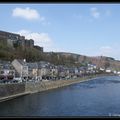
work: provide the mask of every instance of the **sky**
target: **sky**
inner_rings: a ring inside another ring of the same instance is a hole
[[[45,52],[67,52],[90,56],[105,56],[112,57],[118,60],[120,60],[120,4],[63,4],[38,4],[40,3],[34,4],[17,4],[13,3],[15,4],[0,4],[0,30],[16,33],[17,33],[26,37],[26,39],[32,39],[34,40],[34,44],[43,47]]]

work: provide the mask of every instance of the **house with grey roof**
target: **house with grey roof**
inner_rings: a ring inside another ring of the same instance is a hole
[[[28,69],[28,76],[31,78],[37,78],[38,74],[38,65],[35,61],[34,63],[27,63]]]
[[[15,76],[15,71],[11,64],[9,62],[3,61],[0,65],[0,79],[4,79],[9,80],[14,78]]]
[[[12,61],[12,64],[15,69],[18,73],[21,78],[27,78],[28,76],[28,66],[25,59],[24,60],[16,59]]]
[[[57,66],[54,65],[54,64],[50,64],[46,67],[49,69],[49,75],[52,77],[56,77],[58,73],[58,69]]]
[[[38,62],[38,77],[43,78],[41,77],[49,75],[50,71],[49,66],[48,68],[49,63],[41,61],[42,62]]]
[[[66,71],[64,67],[65,66],[60,65],[57,67],[58,71],[58,77],[61,78],[65,77],[65,73],[66,75],[65,71]]]

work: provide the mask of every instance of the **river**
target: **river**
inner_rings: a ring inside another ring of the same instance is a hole
[[[3,102],[0,103],[0,116],[3,117],[55,117],[53,116],[60,117],[81,117],[98,116],[102,117],[107,116],[120,116],[120,76],[103,76],[105,77],[100,77],[92,79],[92,80],[75,84],[51,90],[45,91],[39,93],[31,94],[26,96],[18,97],[18,98]]]

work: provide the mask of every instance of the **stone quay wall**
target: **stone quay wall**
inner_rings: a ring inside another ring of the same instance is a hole
[[[96,76],[88,76],[76,79],[66,80],[61,80],[51,81],[53,80],[45,81],[45,80],[37,82],[21,83],[5,84],[0,84],[0,102],[3,101],[11,99],[16,97],[25,95],[34,93],[44,91],[51,89],[57,88],[69,85],[76,83],[77,83],[90,80],[94,78],[99,77],[98,75]],[[99,75],[102,76],[104,75]]]
[[[21,93],[25,92],[25,84],[0,84],[0,98],[3,97],[9,96]]]
[[[84,80],[88,78],[87,77],[85,78],[80,79],[68,80],[63,80],[49,81],[44,81],[33,83],[26,83],[25,89],[26,91],[24,92],[34,93],[44,91],[51,89],[57,88],[69,85],[76,83],[78,83],[84,81],[86,81]]]

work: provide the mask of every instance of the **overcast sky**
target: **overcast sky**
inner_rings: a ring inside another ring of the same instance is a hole
[[[63,52],[69,52],[74,53],[91,56],[96,56],[103,55],[113,57],[120,60],[120,5],[118,4],[0,4],[0,30],[4,30],[5,31],[18,33],[25,36],[26,38],[30,39],[30,38],[34,39],[35,45],[38,45],[44,47],[44,51]]]

